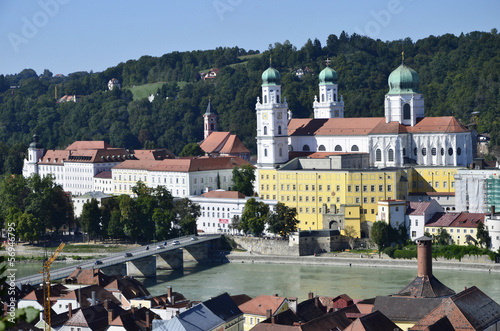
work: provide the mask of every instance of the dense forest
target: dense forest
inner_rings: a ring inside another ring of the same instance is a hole
[[[421,80],[420,88],[425,98],[426,116],[456,116],[464,125],[477,121],[479,133],[491,133],[491,144],[500,145],[500,120],[498,116],[500,108],[500,36],[495,29],[490,32],[473,32],[456,36],[450,34],[429,37],[416,41],[409,40],[383,41],[344,32],[339,35],[331,34],[324,45],[317,39],[309,40],[300,49],[287,41],[271,45],[265,52],[249,51],[236,47],[201,51],[175,52],[158,57],[144,56],[137,60],[130,60],[99,73],[77,72],[65,76],[55,75],[46,69],[42,74],[28,68],[15,75],[0,75],[0,173],[19,173],[23,154],[34,133],[39,135],[41,144],[49,149],[64,148],[76,140],[105,140],[115,147],[134,148],[166,148],[178,155],[186,144],[203,140],[203,115],[209,99],[219,116],[219,130],[236,133],[247,147],[255,152],[256,123],[254,114],[256,98],[260,95],[261,75],[272,59],[272,66],[281,72],[282,91],[295,117],[311,117],[314,97],[318,90],[318,73],[324,68],[326,59],[330,59],[332,68],[338,73],[339,89],[345,100],[345,117],[383,116],[384,95],[388,92],[387,77],[400,64],[403,49],[406,64],[418,72]],[[134,100],[130,88],[144,84],[164,81],[152,103],[147,98]],[[201,80],[199,73],[213,68],[221,69],[215,80]],[[80,102],[56,103],[56,89],[58,98],[64,95],[81,95]],[[121,89],[108,90],[107,83],[111,78],[116,78],[123,84]],[[296,77],[295,72],[299,68],[308,70],[302,78]]]

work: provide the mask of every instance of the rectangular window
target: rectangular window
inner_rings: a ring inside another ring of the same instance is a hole
[[[355,191],[358,192],[360,191],[360,186],[358,185],[355,186]]]
[[[352,185],[348,185],[348,192],[351,192],[352,191],[351,186]]]
[[[370,199],[371,203],[375,203],[375,197],[371,197]]]
[[[311,188],[312,191],[315,191],[315,185],[312,185]]]
[[[309,186],[307,185],[305,185],[305,190],[308,191],[309,190]]]
[[[443,188],[446,188],[447,186],[447,182],[445,181],[443,181]]]
[[[375,212],[375,210],[373,209],[371,209],[371,214],[374,214]]]
[[[375,185],[371,185],[370,188],[371,192],[375,192]]]
[[[360,198],[358,197],[357,196],[355,200],[357,204],[358,203],[360,202]]]
[[[439,183],[437,180],[435,183],[435,187],[438,188],[439,188]]]
[[[293,192],[294,191],[296,190],[296,185],[292,185]]]
[[[363,200],[364,203],[368,203],[368,198],[366,197],[364,197]]]
[[[449,232],[452,233],[453,233],[453,229],[449,229]]]
[[[363,185],[363,192],[367,192],[368,190],[367,185]]]
[[[392,192],[392,185],[388,185],[387,188],[388,192]]]
[[[322,191],[322,185],[319,185],[318,188],[319,191]]]
[[[383,192],[383,185],[379,185],[379,192]]]

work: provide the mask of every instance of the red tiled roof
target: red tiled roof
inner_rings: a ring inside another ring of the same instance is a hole
[[[134,154],[134,155],[137,159],[144,160],[161,160],[169,158],[175,158],[175,156],[173,153],[166,149],[159,149],[157,150],[131,150],[130,153]]]
[[[110,171],[103,171],[99,173],[94,176],[94,178],[98,178],[111,179],[112,177],[112,172]]]
[[[71,150],[90,149],[112,149],[113,147],[109,144],[104,141],[76,141],[70,145],[65,149],[67,150]]]
[[[124,149],[85,149],[71,150],[65,149],[67,150],[48,150],[41,160],[40,164],[61,164],[63,161],[66,162],[102,163],[107,162],[121,162],[131,157],[129,153]]]
[[[485,213],[436,213],[429,221],[425,226],[432,227],[459,227],[476,228],[479,222],[484,222]]]
[[[250,153],[250,150],[247,149],[236,135],[230,135],[228,139],[220,151],[221,154],[227,154],[246,153]]]
[[[288,136],[337,135],[357,135],[380,134],[419,133],[453,133],[470,132],[452,116],[446,117],[428,117],[422,118],[414,127],[402,125],[397,122],[385,123],[385,117],[347,118],[313,119],[291,119],[288,125]]]
[[[286,298],[285,297],[281,297],[270,295],[260,295],[255,298],[244,303],[237,307],[244,313],[258,315],[262,316],[266,316],[266,311],[271,308],[272,311],[273,316],[278,309],[282,306]]]
[[[183,159],[165,159],[149,170],[152,171],[166,171],[185,172],[206,171],[213,170],[232,169],[236,166],[251,164],[239,157],[220,157],[216,158],[200,157],[201,158]]]
[[[149,170],[157,165],[163,161],[149,160],[127,160],[112,168],[114,169],[134,169]]]
[[[230,136],[230,132],[213,132],[201,143],[200,147],[204,152],[208,153],[212,153],[220,151],[224,144]]]
[[[406,212],[407,215],[424,215],[425,212],[430,206],[433,201],[427,201],[423,202],[409,202],[409,204],[408,208]]]
[[[221,191],[213,190],[215,191],[210,191],[202,194],[202,196],[209,198],[219,198],[238,199],[243,199],[247,196],[237,191]]]

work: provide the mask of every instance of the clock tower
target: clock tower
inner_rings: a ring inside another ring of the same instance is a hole
[[[282,164],[288,161],[288,106],[286,100],[282,99],[281,94],[280,75],[278,71],[270,66],[262,75],[262,99],[257,98],[256,108],[257,122],[257,152],[258,156],[257,165],[260,168],[276,168],[278,164]]]

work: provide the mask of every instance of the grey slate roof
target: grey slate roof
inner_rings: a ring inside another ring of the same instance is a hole
[[[418,321],[428,314],[439,305],[444,300],[441,298],[405,297],[389,296],[376,296],[373,311],[380,311],[391,320],[406,321]]]
[[[213,330],[219,326],[224,325],[224,321],[213,313],[202,303],[191,308],[181,313],[180,315],[173,318],[165,323],[161,323],[154,320],[153,325],[154,330],[173,331],[198,331]]]

